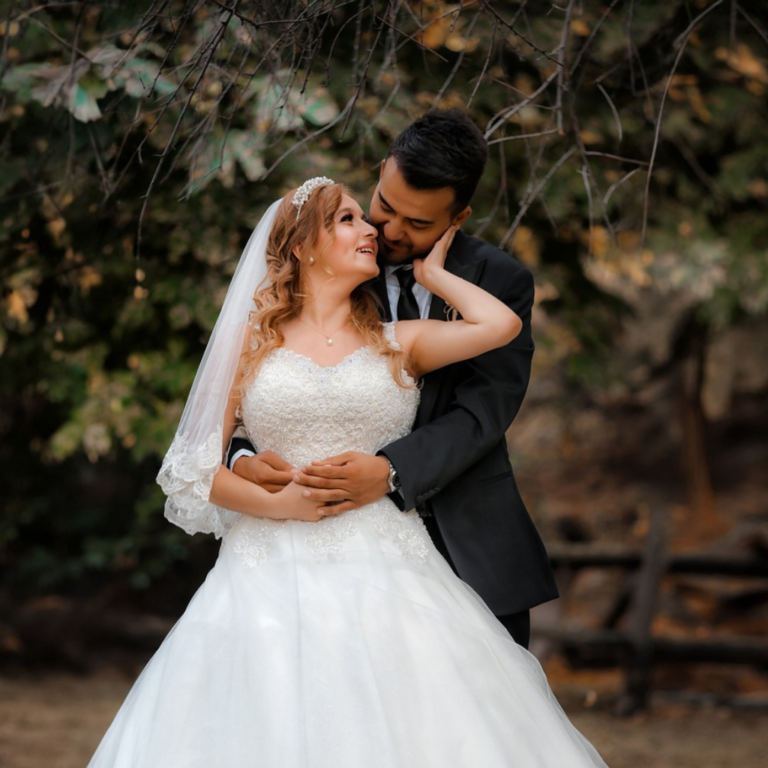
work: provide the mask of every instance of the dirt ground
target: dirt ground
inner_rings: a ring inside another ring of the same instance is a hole
[[[556,693],[576,725],[599,750],[611,768],[765,768],[768,743],[768,713],[721,709],[705,709],[654,702],[650,713],[623,720],[616,720],[611,713],[611,699],[619,681],[615,673],[563,674],[556,664],[548,673]],[[138,669],[122,670],[107,668],[87,676],[51,672],[37,676],[21,675],[0,678],[0,767],[5,768],[84,768],[128,690]]]

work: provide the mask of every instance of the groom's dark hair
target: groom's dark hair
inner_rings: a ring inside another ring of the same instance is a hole
[[[389,150],[387,158],[394,157],[398,169],[409,186],[417,190],[431,190],[449,187],[455,191],[455,211],[463,210],[470,201],[483,174],[488,155],[487,142],[482,133],[467,115],[458,109],[444,110],[433,109],[405,129],[396,137]]]

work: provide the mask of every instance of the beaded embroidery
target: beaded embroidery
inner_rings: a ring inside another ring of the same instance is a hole
[[[321,366],[309,358],[286,348],[275,349],[262,363],[258,375],[243,396],[241,406],[244,425],[259,450],[272,450],[295,467],[347,451],[371,453],[409,433],[419,402],[419,390],[399,387],[390,376],[388,361],[366,346],[357,349],[333,366]],[[306,549],[320,560],[343,557],[345,543],[357,534],[361,525],[371,525],[378,535],[395,543],[403,556],[415,562],[424,562],[428,551],[428,534],[416,512],[403,513],[385,496],[371,505],[312,523],[285,523],[260,519],[243,520],[232,535],[233,550],[249,568],[264,561],[280,532],[305,528]],[[385,324],[385,337],[392,346],[396,345],[393,324]]]

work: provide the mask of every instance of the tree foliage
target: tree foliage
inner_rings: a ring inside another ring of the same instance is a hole
[[[0,271],[3,293],[0,320],[3,504],[0,546],[25,553],[24,562],[7,554],[14,575],[26,583],[80,581],[105,569],[130,571],[142,586],[187,551],[179,536],[159,524],[160,494],[150,479],[173,431],[241,246],[268,202],[311,174],[341,178],[364,198],[369,194],[379,161],[393,136],[432,105],[467,108],[491,144],[491,163],[473,206],[475,233],[514,252],[534,269],[562,332],[550,341],[567,349],[571,373],[585,381],[601,382],[628,298],[649,291],[687,299],[704,327],[719,328],[765,312],[768,301],[767,18],[763,0],[614,0],[610,2],[339,0],[178,0],[43,2],[24,0],[6,5],[0,24]]]

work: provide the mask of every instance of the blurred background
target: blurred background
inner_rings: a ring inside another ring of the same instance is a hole
[[[2,0],[0,9],[0,766],[84,766],[139,670],[173,624],[215,560],[218,544],[204,537],[190,538],[162,518],[164,497],[154,480],[246,238],[268,203],[308,177],[323,174],[346,182],[366,204],[389,141],[433,105],[466,109],[490,141],[490,161],[465,230],[507,250],[533,271],[537,287],[534,327],[537,349],[528,397],[507,437],[516,478],[556,566],[563,598],[534,611],[534,649],[569,714],[614,768],[764,765],[768,686],[768,11],[764,0],[518,0],[448,3],[437,0],[123,0],[60,2]]]

